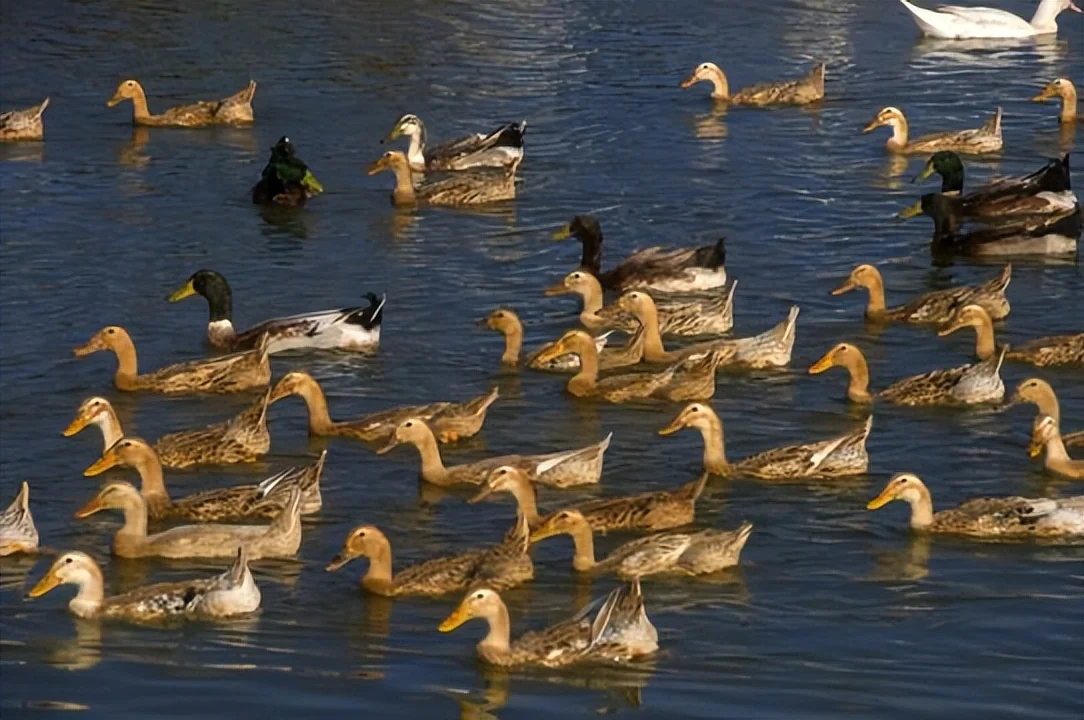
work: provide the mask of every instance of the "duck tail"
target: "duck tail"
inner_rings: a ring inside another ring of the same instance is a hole
[[[709,478],[709,473],[704,472],[698,479],[685,485],[682,489],[682,493],[688,498],[691,503],[695,503],[703,493]]]
[[[506,179],[514,179],[521,163],[523,159],[522,153],[512,161],[513,162],[507,167],[506,174]]]
[[[826,66],[822,61],[814,65],[807,78],[822,97],[824,95],[824,91],[826,72]]]
[[[1012,263],[1008,262],[1003,268],[999,275],[994,279],[993,286],[994,292],[1004,293],[1011,281],[1012,275]]]
[[[38,107],[34,118],[40,118],[48,106],[50,102],[50,98],[46,97],[43,101]]]
[[[473,415],[479,415],[485,413],[488,409],[499,397],[499,387],[495,385],[488,394],[473,399],[468,402],[467,407]]]
[[[261,411],[258,419],[257,426],[264,427],[266,426],[267,416],[270,401],[273,391],[273,386],[269,386],[262,400]]]
[[[24,480],[17,495],[11,504],[11,507],[15,507],[24,515],[29,513],[29,487],[28,482]]]
[[[1000,138],[1002,134],[1002,108],[998,107],[994,115],[989,118],[983,126],[982,130]]]
[[[356,312],[351,315],[350,320],[358,320],[362,326],[369,330],[381,326],[383,309],[386,302],[386,293],[379,296],[371,292],[367,292],[364,297],[369,301],[369,305],[364,308],[359,308]]]
[[[872,413],[868,416],[864,425],[864,429],[862,435],[862,440],[863,444],[867,441],[872,427],[873,416]]]

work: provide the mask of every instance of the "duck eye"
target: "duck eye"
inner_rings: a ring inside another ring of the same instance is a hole
[[[114,334],[115,334],[115,329],[111,328],[109,329],[108,329],[107,333],[111,335]]]
[[[70,557],[66,557],[68,558],[65,558],[65,564],[71,564],[73,561],[74,560]]]

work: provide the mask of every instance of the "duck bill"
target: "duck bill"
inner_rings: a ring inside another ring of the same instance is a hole
[[[833,366],[832,354],[828,353],[813,364],[808,370],[809,374],[819,374],[828,370]]]
[[[344,548],[333,558],[325,568],[325,572],[335,572],[354,560],[357,556],[350,553]]]
[[[386,144],[390,143],[398,138],[402,135],[402,129],[400,125],[396,125],[384,138],[381,139],[381,144]]]
[[[280,381],[279,383],[272,388],[270,395],[267,401],[269,405],[274,403],[283,398],[293,394],[289,388],[285,387],[284,383]]]
[[[37,598],[49,592],[62,583],[51,567],[48,573],[38,581],[28,594],[30,598]]]
[[[529,539],[532,544],[553,536],[559,534],[559,530],[554,527],[549,523],[545,523],[532,531]]]
[[[862,133],[867,134],[880,127],[881,127],[882,123],[879,118],[875,118],[863,128]]]
[[[563,295],[572,292],[561,282],[544,288],[543,292],[544,296],[550,297]]]
[[[834,296],[838,296],[846,293],[856,288],[856,285],[853,280],[849,279],[830,292]]]
[[[1028,453],[1030,458],[1037,458],[1043,452],[1044,444],[1041,440],[1033,439],[1029,445]]]
[[[393,434],[385,445],[379,448],[374,452],[379,455],[383,455],[389,452],[399,444],[399,440]]]
[[[912,183],[915,183],[923,181],[929,178],[936,171],[932,161],[928,161],[922,172],[917,175],[913,178]]]
[[[694,85],[699,81],[695,73],[693,73],[681,81],[679,85],[682,89],[686,89]]]
[[[684,413],[677,416],[669,425],[657,431],[660,436],[668,436],[677,432],[685,427],[684,417]]]
[[[866,506],[868,510],[877,510],[895,499],[894,495],[890,489],[886,488],[876,497],[868,502]]]
[[[476,504],[482,501],[488,497],[494,492],[494,488],[489,485],[484,485],[479,491],[479,492],[467,500],[467,504]]]
[[[535,357],[535,363],[542,364],[556,359],[567,353],[560,342],[544,349]]]
[[[572,236],[571,224],[567,224],[552,233],[551,238],[552,240],[557,241],[565,240]]]
[[[947,336],[964,327],[966,325],[956,324],[950,324],[940,329],[937,333],[939,337],[943,337]]]
[[[92,515],[106,508],[101,503],[100,499],[96,496],[73,514],[76,519],[83,519]]]
[[[387,160],[382,157],[370,165],[367,170],[367,174],[371,176],[383,171],[388,168]]]
[[[483,328],[487,329],[492,327],[490,323],[489,316],[484,318],[479,318],[474,321],[474,325],[479,328]]]
[[[311,194],[319,194],[324,192],[324,189],[321,183],[315,177],[310,170],[306,169],[305,175],[302,177],[301,183]]]
[[[912,218],[922,214],[923,211],[921,201],[920,201],[902,210],[895,216],[900,220],[904,220]]]
[[[439,631],[445,633],[450,632],[456,629],[469,620],[471,616],[469,612],[462,603],[439,625]]]
[[[85,344],[75,348],[73,352],[76,357],[81,357],[100,351],[105,350],[106,346],[98,336],[92,338]]]
[[[110,99],[106,101],[106,106],[110,108],[114,107],[125,99],[118,91]]]
[[[189,297],[196,295],[197,293],[191,280],[168,296],[167,301],[173,303],[178,302]]]
[[[1069,1],[1068,9],[1077,13],[1084,14],[1084,11],[1071,0]]]
[[[90,422],[89,418],[81,414],[73,419],[63,432],[63,437],[71,437],[82,431]]]
[[[84,476],[89,477],[97,476],[103,472],[114,467],[118,464],[116,456],[108,452],[89,467],[84,470]]]

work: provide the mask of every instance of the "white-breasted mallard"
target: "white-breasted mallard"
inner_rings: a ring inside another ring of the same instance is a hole
[[[868,510],[876,510],[894,500],[903,500],[911,506],[910,527],[919,531],[991,538],[1018,539],[1033,537],[1063,537],[1084,535],[1084,495],[1059,499],[1041,498],[1026,498],[1013,496],[993,498],[988,497],[971,499],[956,507],[935,512],[929,490],[919,477],[913,473],[903,472],[893,476],[879,495],[867,504]]]
[[[174,620],[230,617],[254,612],[260,607],[261,595],[249,569],[245,545],[240,545],[232,567],[217,576],[148,585],[117,595],[105,597],[103,575],[97,563],[87,554],[73,550],[61,555],[29,593],[30,598],[38,598],[63,584],[77,585],[78,593],[68,604],[69,611],[77,617],[119,619],[136,622],[160,622]]]
[[[843,367],[848,371],[849,379],[847,394],[850,400],[857,403],[870,403],[876,398],[904,406],[914,406],[944,404],[975,404],[1000,402],[1004,395],[1004,386],[999,373],[1004,357],[1004,351],[998,356],[973,365],[969,364],[949,369],[937,370],[900,379],[875,395],[869,391],[869,372],[865,357],[856,346],[840,342],[809,368],[810,374],[819,374],[833,367]]]
[[[307,165],[298,155],[295,147],[288,137],[282,136],[275,145],[270,148],[271,153],[259,179],[252,189],[252,200],[255,205],[279,205],[291,207],[303,207],[311,197],[324,192],[324,188]]]
[[[421,204],[453,206],[475,205],[516,199],[516,172],[518,168],[518,160],[506,168],[490,169],[477,169],[460,172],[438,180],[415,178],[405,153],[390,150],[368,167],[368,175],[374,175],[385,170],[394,173],[396,185],[391,194],[392,203],[397,206],[413,206]]]
[[[1068,77],[1060,77],[1049,82],[1038,95],[1031,98],[1032,102],[1044,103],[1053,98],[1061,98],[1061,109],[1059,115],[1059,121],[1064,124],[1075,123],[1080,117],[1077,106],[1078,94],[1075,85]]]
[[[151,114],[148,107],[145,91],[139,82],[133,79],[120,82],[113,95],[105,104],[109,107],[113,107],[125,100],[131,100],[133,104],[132,121],[134,125],[151,126],[196,127],[215,125],[243,125],[252,124],[254,119],[251,103],[256,89],[256,82],[251,80],[246,88],[226,98],[216,101],[204,101],[168,109],[159,114]]]
[[[777,104],[805,105],[823,99],[825,91],[825,63],[816,63],[806,77],[797,80],[759,83],[742,89],[731,94],[727,77],[721,68],[714,63],[704,62],[699,65],[679,84],[683,89],[691,87],[699,82],[710,82],[713,87],[711,95],[713,100],[722,101],[735,105],[763,106]]]
[[[390,132],[381,142],[387,143],[405,135],[411,140],[406,155],[411,169],[418,172],[433,171],[455,171],[481,167],[506,167],[521,162],[524,154],[524,138],[527,125],[525,121],[503,125],[487,134],[477,133],[453,140],[434,147],[427,147],[427,131],[420,118],[412,114],[406,114],[399,118]]]
[[[29,486],[27,482],[23,481],[17,494],[10,504],[0,516],[0,557],[13,554],[34,552],[39,547],[39,535],[29,508]]]
[[[1019,383],[1011,400],[1015,403],[1029,402],[1035,404],[1038,410],[1035,420],[1036,423],[1044,416],[1051,416],[1058,424],[1060,429],[1061,416],[1060,407],[1057,396],[1051,385],[1044,380],[1037,378],[1029,378]],[[1065,446],[1077,446],[1084,447],[1084,429],[1072,433],[1061,435]]]
[[[496,308],[487,317],[478,321],[478,324],[501,333],[505,339],[505,348],[500,360],[504,365],[515,367],[521,364],[529,368],[557,371],[577,370],[581,364],[577,355],[566,355],[543,363],[538,360],[539,355],[554,343],[549,343],[528,354],[525,358],[520,358],[524,334],[522,322],[517,313],[509,308]],[[631,337],[624,347],[606,348],[611,333],[608,332],[594,338],[599,355],[601,368],[606,369],[638,364],[642,356],[642,334]]]
[[[51,99],[47,97],[38,105],[23,109],[8,111],[0,114],[0,142],[42,140],[44,132],[42,116]]]
[[[1003,146],[1001,125],[1002,111],[1000,107],[990,119],[980,127],[972,129],[928,134],[914,139],[910,138],[908,121],[899,108],[889,106],[882,109],[872,121],[864,127],[863,133],[868,133],[884,125],[892,128],[893,133],[886,143],[886,147],[890,152],[900,154],[923,154],[946,149],[967,154],[983,154],[1001,151]]]
[[[582,243],[582,254],[580,267],[594,275],[605,289],[623,290],[636,287],[668,292],[698,291],[724,286],[727,280],[725,238],[721,237],[714,245],[691,248],[666,249],[659,245],[638,251],[607,272],[601,270],[603,237],[600,225],[592,215],[578,215],[567,225],[556,231],[552,237],[556,240],[563,240],[574,236]]]
[[[236,332],[232,323],[232,294],[229,284],[222,275],[212,270],[202,269],[193,274],[184,285],[169,296],[168,301],[173,303],[199,294],[207,301],[209,312],[207,337],[212,346],[222,350],[237,351],[252,349],[259,343],[263,335],[268,335],[268,352],[273,353],[289,350],[308,348],[368,351],[376,349],[379,344],[383,310],[387,296],[378,297],[373,293],[366,294],[369,304],[365,307],[351,307],[307,313],[267,320],[240,333]]]
[[[1041,416],[1034,419],[1031,442],[1029,448],[1029,455],[1034,458],[1045,452],[1044,467],[1055,474],[1071,479],[1084,479],[1084,460],[1072,459],[1068,454],[1060,432],[1058,421],[1050,416]]]
[[[1070,365],[1084,365],[1084,333],[1068,335],[1052,336],[1034,339],[1011,347],[1006,346],[1005,358],[1009,360],[1028,363],[1040,367]],[[976,333],[975,353],[978,359],[985,361],[996,357],[1000,351],[995,339],[992,319],[983,306],[971,304],[960,308],[938,334],[943,337],[963,328],[972,327]]]
[[[617,588],[608,595],[592,618],[591,613],[598,604],[593,603],[568,620],[542,630],[528,632],[512,642],[508,610],[497,591],[487,588],[472,589],[440,626],[440,632],[451,632],[472,618],[485,619],[489,628],[486,637],[476,645],[479,659],[492,665],[508,667],[533,665],[560,667],[590,661],[621,662],[649,656],[658,650],[657,631],[647,617],[639,581],[635,580],[628,585]]]

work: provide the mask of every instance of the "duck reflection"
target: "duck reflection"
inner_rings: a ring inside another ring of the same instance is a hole
[[[942,71],[947,64],[954,64],[999,69],[1015,67],[1033,66],[1036,56],[1043,65],[1056,66],[1063,64],[1069,53],[1068,43],[1057,39],[1056,35],[1045,35],[1029,38],[995,38],[945,39],[920,36],[914,46],[914,58],[923,60],[923,64],[936,64]]]
[[[21,591],[27,581],[29,574],[40,559],[49,559],[43,555],[56,554],[40,548],[37,553],[19,553],[0,557],[0,590]]]
[[[726,121],[729,103],[716,101],[712,105],[710,113],[694,115],[693,120],[694,137],[701,140],[720,141],[728,137],[728,128]]]
[[[150,164],[151,158],[146,150],[150,135],[148,128],[134,125],[131,138],[120,150],[117,157],[119,163],[136,168],[145,168]]]
[[[929,574],[928,564],[930,556],[931,544],[931,537],[927,534],[912,534],[908,545],[904,548],[878,553],[874,556],[874,566],[869,575],[870,580],[881,581],[915,581],[923,579]]]
[[[272,237],[286,235],[299,240],[306,240],[312,235],[315,228],[315,215],[298,208],[274,204],[258,205],[261,219],[265,222],[261,229],[265,235]]]

